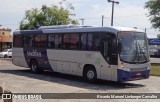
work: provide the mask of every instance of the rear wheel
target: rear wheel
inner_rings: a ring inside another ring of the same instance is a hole
[[[38,68],[38,64],[36,60],[32,60],[30,64],[31,71],[34,73],[39,73],[43,72],[43,70]]]
[[[96,82],[97,78],[97,74],[95,68],[94,67],[90,67],[88,68],[84,71],[84,75],[85,79],[89,82]]]

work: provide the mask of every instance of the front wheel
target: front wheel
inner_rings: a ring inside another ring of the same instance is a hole
[[[97,79],[97,74],[95,69],[94,68],[90,68],[86,70],[84,74],[85,79],[89,82],[91,82],[91,83],[96,81]]]

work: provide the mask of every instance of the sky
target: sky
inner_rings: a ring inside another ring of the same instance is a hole
[[[152,26],[149,20],[149,17],[147,17],[148,11],[147,9],[144,9],[145,2],[149,1],[147,0],[114,0],[119,2],[119,5],[115,4],[114,11],[114,26],[134,27],[136,27],[139,29],[143,30],[147,29],[147,36],[150,38],[156,38],[158,33],[160,35],[160,31],[156,29],[152,28]],[[59,4],[57,3],[61,0],[0,0],[0,25],[2,25],[0,28],[8,28],[12,29],[12,32],[19,28],[19,25],[21,21],[25,16],[25,11],[30,9],[33,8],[41,8],[42,5],[45,4],[50,7],[53,4]],[[85,19],[84,22],[85,25],[89,25],[100,26],[102,25],[102,16],[103,14],[105,18],[104,21],[104,26],[110,26],[111,24],[111,17],[112,5],[110,2],[109,4],[107,0],[66,0],[74,5],[75,10],[71,12],[75,14],[75,16],[70,18],[72,18],[78,20],[80,25],[82,23],[80,19]]]

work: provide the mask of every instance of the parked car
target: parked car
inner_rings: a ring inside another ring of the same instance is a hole
[[[0,53],[0,57],[6,58],[9,57],[11,58],[12,56],[12,49],[6,49],[1,52]]]

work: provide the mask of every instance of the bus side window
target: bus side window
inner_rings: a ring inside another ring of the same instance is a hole
[[[47,36],[45,35],[35,35],[35,47],[40,48],[45,48],[46,46],[47,40]]]
[[[93,50],[93,42],[94,44],[93,39],[93,34],[88,34],[88,37],[87,42],[88,40],[87,45],[87,50]]]
[[[55,48],[61,48],[62,44],[62,40],[60,39],[62,39],[62,35],[55,35]]]
[[[81,47],[79,47],[83,50],[86,50],[87,38],[87,34],[83,33],[82,35],[81,33],[81,45],[80,43]]]
[[[100,38],[99,33],[95,33],[94,35],[93,33],[93,50],[96,51],[98,50],[99,52],[100,48]]]
[[[55,37],[52,33],[51,35],[48,35],[48,48],[54,48],[55,46]]]
[[[79,34],[71,34],[70,45],[70,49],[78,49],[79,45]]]
[[[33,35],[25,35],[23,38],[23,46],[26,47],[33,47],[34,43],[33,45],[34,42],[34,39]]]
[[[70,44],[71,34],[64,34],[63,39],[63,49],[70,49]]]

